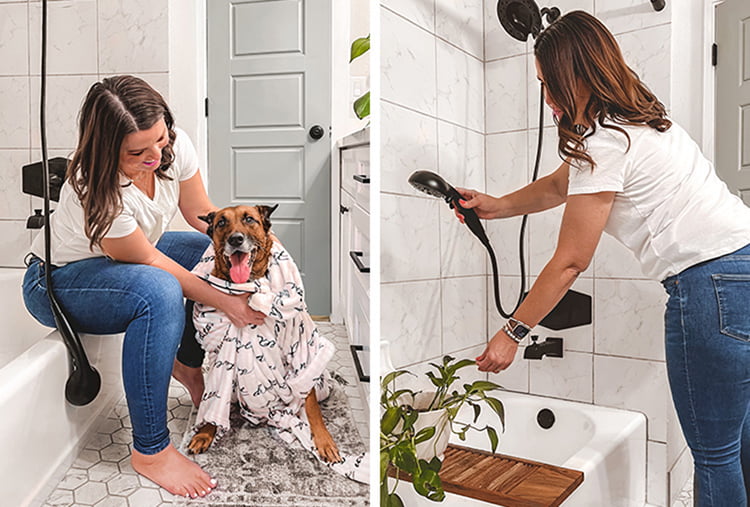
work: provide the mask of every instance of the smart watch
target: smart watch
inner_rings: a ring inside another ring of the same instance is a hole
[[[518,343],[522,341],[524,337],[526,337],[531,330],[531,328],[522,322],[516,319],[512,318],[507,321],[507,322],[503,328],[504,332],[512,339]]]

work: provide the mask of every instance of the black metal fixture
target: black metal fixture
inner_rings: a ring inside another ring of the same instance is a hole
[[[664,9],[666,4],[665,0],[651,0],[652,5],[655,11],[660,11]]]
[[[50,187],[53,181],[47,150],[45,107],[46,89],[47,4],[47,0],[42,0],[41,68],[40,119],[41,147],[42,152],[41,171],[42,175],[41,188],[44,201],[44,209],[43,216],[44,224],[45,258],[44,262],[47,291],[56,326],[68,351],[70,366],[70,375],[65,386],[65,396],[69,403],[76,406],[86,405],[95,399],[101,387],[101,377],[97,371],[89,362],[80,339],[53,293],[52,280],[50,234]],[[64,178],[55,173],[61,186]]]
[[[560,10],[556,7],[549,8],[545,7],[540,10],[535,1],[531,0],[499,0],[496,8],[499,21],[508,34],[520,41],[524,42],[528,40],[529,34],[535,39],[543,29],[542,24],[542,17],[545,17],[548,25],[557,19],[561,15]]]
[[[540,427],[544,429],[549,429],[554,425],[555,421],[555,415],[550,409],[544,408],[539,411],[537,415],[537,422]]]

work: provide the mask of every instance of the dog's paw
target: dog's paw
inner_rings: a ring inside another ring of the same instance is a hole
[[[199,433],[194,436],[188,446],[188,450],[190,454],[199,454],[205,452],[210,446],[213,440],[213,437],[199,432]]]
[[[336,444],[328,431],[326,430],[317,435],[313,434],[313,441],[320,456],[325,462],[332,463],[337,463],[342,461]]]

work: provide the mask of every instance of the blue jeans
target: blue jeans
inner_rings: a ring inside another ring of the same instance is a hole
[[[191,316],[192,303],[185,304],[181,286],[173,275],[159,268],[140,264],[119,263],[103,256],[74,262],[52,269],[54,292],[69,318],[74,329],[82,333],[101,334],[125,333],[122,356],[122,377],[133,429],[134,449],[144,454],[154,454],[169,446],[170,440],[166,420],[168,389],[177,347],[189,366],[199,365],[203,355],[196,341]],[[187,269],[194,268],[210,241],[209,236],[195,232],[166,232],[156,245],[158,249]],[[26,272],[23,285],[24,301],[29,312],[43,325],[56,327],[47,296],[43,262],[33,257]]]
[[[662,281],[669,295],[665,316],[666,357],[669,382],[678,417],[695,462],[695,478],[698,493],[697,505],[701,507],[747,507],[747,489],[750,485],[750,313],[750,244],[734,253],[694,266]]]

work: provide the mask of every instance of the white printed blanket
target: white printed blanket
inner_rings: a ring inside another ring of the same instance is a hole
[[[216,288],[230,294],[251,293],[248,305],[268,316],[261,326],[235,327],[223,313],[212,307],[196,303],[193,315],[198,341],[207,353],[207,372],[205,389],[196,419],[195,432],[206,422],[217,425],[216,440],[228,431],[231,402],[238,401],[241,415],[254,425],[267,424],[275,428],[282,439],[289,443],[296,439],[322,462],[339,473],[359,482],[369,482],[369,465],[368,452],[352,456],[340,451],[342,462],[332,464],[322,461],[314,446],[304,407],[305,398],[313,388],[318,401],[325,400],[331,392],[332,381],[326,367],[334,352],[334,345],[319,333],[306,309],[303,286],[297,266],[281,244],[274,242],[267,272],[264,277],[247,283],[239,284],[213,277],[214,247],[210,246],[192,272]]]

